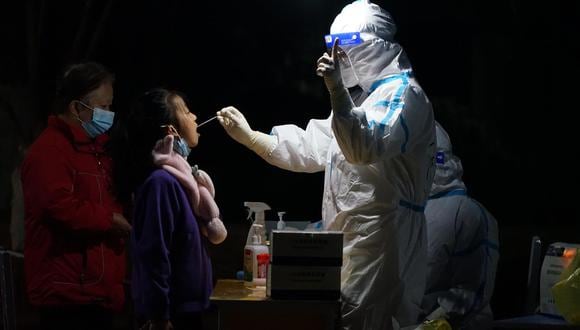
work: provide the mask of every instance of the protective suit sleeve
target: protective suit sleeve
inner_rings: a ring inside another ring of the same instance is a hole
[[[431,107],[423,92],[409,85],[400,85],[401,95],[396,96],[397,102],[392,101],[393,96],[389,94],[377,96],[381,101],[369,102],[372,95],[359,107],[346,112],[335,111],[332,123],[332,128],[339,146],[346,158],[351,163],[361,165],[373,163],[382,158],[395,156],[411,150],[419,143],[428,143],[431,139],[430,133],[433,129],[433,116]],[[380,88],[373,93],[384,93]],[[376,96],[371,98],[377,100]]]
[[[280,168],[296,172],[304,172],[311,173],[323,171],[326,165],[327,154],[332,138],[332,131],[330,125],[332,114],[328,119],[322,120],[317,120],[313,119],[309,121],[305,130],[293,125],[283,125],[273,127],[271,135],[276,137],[278,142],[276,146],[266,160],[271,164]]]

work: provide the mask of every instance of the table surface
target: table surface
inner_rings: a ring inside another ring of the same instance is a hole
[[[329,330],[340,329],[340,300],[334,300],[272,299],[266,295],[266,286],[247,287],[243,281],[232,279],[218,279],[210,299],[214,308],[213,313],[207,315],[208,324],[207,329],[240,329],[271,330],[274,324],[276,330],[312,329]]]
[[[218,301],[222,300],[257,301],[263,301],[269,299],[266,295],[266,287],[264,286],[249,287],[245,285],[244,281],[232,279],[219,279],[209,300]]]

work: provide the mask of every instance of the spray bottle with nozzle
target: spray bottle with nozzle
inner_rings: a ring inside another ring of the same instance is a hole
[[[249,202],[244,202],[244,206],[248,208],[248,219],[252,220],[252,225],[258,224],[262,226],[256,226],[259,233],[254,233],[259,235],[261,242],[266,243],[266,235],[265,210],[271,210],[270,206],[265,203],[261,202]],[[250,228],[247,239],[246,245],[252,244],[252,229]]]
[[[249,230],[246,244],[244,248],[244,280],[246,284],[251,286],[256,285],[265,285],[266,283],[265,272],[260,272],[260,265],[267,267],[266,261],[263,260],[265,256],[268,260],[269,250],[266,244],[266,229],[264,212],[271,209],[267,204],[260,202],[244,202],[244,206],[248,208],[248,219],[254,218],[251,226]]]

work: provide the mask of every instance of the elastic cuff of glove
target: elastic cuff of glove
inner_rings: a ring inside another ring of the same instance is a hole
[[[331,103],[334,113],[340,115],[345,116],[349,114],[352,109],[353,109],[354,105],[350,96],[347,89],[343,87],[343,88],[335,90],[334,92],[331,92]]]
[[[251,145],[250,149],[252,150],[261,157],[265,159],[269,157],[275,148],[277,144],[277,137],[260,132],[256,131],[252,139]]]
[[[337,86],[339,87],[334,88],[331,90],[329,90],[329,93],[331,97],[340,95],[343,93],[348,93],[348,91],[346,87],[342,86]]]

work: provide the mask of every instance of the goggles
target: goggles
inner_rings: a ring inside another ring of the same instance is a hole
[[[347,33],[331,34],[325,35],[324,40],[325,38],[326,48],[331,49],[333,45],[335,39],[338,39],[338,46],[351,46],[361,44],[363,41],[360,36],[360,32],[350,32],[352,33]]]
[[[441,151],[437,151],[436,156],[436,164],[441,164],[441,165],[445,163],[445,152]]]

